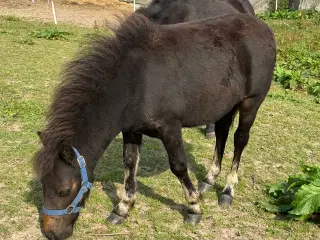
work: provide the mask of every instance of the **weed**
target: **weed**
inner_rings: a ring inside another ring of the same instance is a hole
[[[37,38],[44,38],[50,40],[65,40],[67,35],[71,35],[71,33],[69,32],[61,31],[57,29],[53,28],[55,29],[43,29],[31,32],[31,36]]]
[[[277,61],[274,76],[274,80],[282,85],[286,89],[305,91],[314,97],[314,101],[318,104],[320,97],[319,89],[320,79],[320,46],[318,37],[320,32],[314,19],[320,19],[320,13],[312,11],[292,11],[286,10],[271,13],[267,13],[259,16],[263,19],[288,19],[290,28],[273,28],[276,36],[277,48]],[[286,36],[282,34],[286,31]]]
[[[7,21],[17,21],[21,20],[17,17],[12,15],[7,15],[9,16],[4,16],[3,19]]]
[[[268,12],[260,14],[257,14],[257,16],[261,19],[265,20],[272,19],[288,20],[305,19],[318,19],[320,15],[320,13],[316,11],[312,10],[306,10],[294,11],[286,9],[282,9],[282,10],[272,12]]]
[[[275,213],[288,214],[287,218],[291,218],[301,220],[305,220],[309,219],[312,215],[316,214],[320,214],[320,166],[311,166],[303,165],[302,170],[303,174],[289,176],[288,181],[274,184],[269,187],[267,193],[271,200],[261,202],[261,206],[268,211]]]

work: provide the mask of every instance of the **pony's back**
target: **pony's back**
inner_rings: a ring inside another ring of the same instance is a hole
[[[146,16],[152,21],[161,24],[172,24],[185,22],[212,17],[228,14],[237,13],[241,13],[248,14],[254,16],[255,14],[254,10],[249,0],[169,0],[153,0],[147,7],[138,9],[137,12]]]
[[[273,34],[267,25],[255,17],[245,14],[231,14],[223,16],[179,24],[167,25],[155,25],[155,30],[148,37],[148,44],[141,48],[132,49],[126,62],[135,63],[131,67],[141,74],[135,79],[131,78],[130,81],[136,82],[136,88],[143,89],[143,101],[130,104],[137,105],[142,104],[144,109],[149,109],[148,114],[153,117],[166,116],[163,111],[172,111],[171,114],[180,119],[184,119],[183,126],[187,127],[200,125],[212,120],[217,120],[246,96],[253,94],[266,94],[270,85],[275,59],[275,43]],[[138,55],[141,60],[135,62]]]
[[[189,5],[192,10],[192,8],[195,10],[190,12],[190,16],[186,20],[190,21],[195,20],[218,16],[235,13],[239,13],[248,14],[254,16],[255,14],[254,10],[251,4],[248,0],[193,0],[189,0]]]

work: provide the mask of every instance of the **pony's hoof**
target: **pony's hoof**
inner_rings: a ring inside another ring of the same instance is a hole
[[[228,207],[232,205],[233,197],[227,194],[221,194],[218,202],[219,204],[219,206],[224,207]]]
[[[110,223],[114,225],[118,224],[122,224],[125,220],[125,218],[112,212],[108,218],[107,219]]]
[[[203,214],[196,214],[188,213],[187,217],[185,219],[185,223],[188,223],[194,225],[198,224],[200,222],[202,215]]]
[[[201,193],[207,192],[209,190],[214,186],[212,185],[207,183],[202,181],[203,182],[199,182],[198,185],[198,191]]]

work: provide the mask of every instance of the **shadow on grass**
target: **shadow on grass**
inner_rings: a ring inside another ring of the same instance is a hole
[[[138,176],[143,177],[150,177],[158,175],[170,169],[167,154],[160,140],[154,138],[144,137],[143,142],[141,149],[141,153],[139,165],[139,169]],[[95,170],[95,181],[108,181],[110,180],[123,183],[123,175],[124,169],[122,159],[122,139],[117,138],[111,143],[106,152],[103,156],[99,161]],[[192,144],[184,142],[185,151],[186,151],[188,160],[189,170],[193,172],[198,179],[202,179],[205,175],[207,173],[205,168],[202,164],[198,164],[195,160],[194,156],[191,154],[192,150]]]
[[[214,186],[214,188],[216,192],[217,198],[219,198],[221,193],[223,192],[221,191],[225,188],[224,187],[221,183],[216,182]]]
[[[40,224],[41,233],[43,234],[43,224],[42,226],[43,220],[42,210],[43,202],[43,194],[42,187],[41,183],[39,179],[33,179],[28,183],[30,191],[26,192],[24,196],[25,202],[30,203],[37,207],[38,213],[38,221]]]
[[[158,200],[160,202],[165,205],[167,205],[171,209],[177,211],[183,216],[184,220],[187,218],[187,208],[185,204],[179,204],[177,203],[173,200],[162,196],[155,192],[154,191],[152,188],[146,185],[139,181],[138,180],[139,192],[139,193],[147,197]],[[180,187],[179,185],[176,186]]]
[[[303,220],[305,221],[316,225],[320,228],[320,213],[314,213],[316,214],[312,214],[307,220]],[[295,219],[293,218],[289,215],[288,214],[284,214],[278,213],[274,218],[275,220],[282,221],[292,221]]]
[[[198,127],[196,128],[194,129],[203,135],[206,135],[206,129],[204,128]]]

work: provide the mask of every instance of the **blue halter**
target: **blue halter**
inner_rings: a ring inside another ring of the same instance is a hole
[[[82,182],[81,188],[73,201],[66,209],[60,210],[50,210],[43,207],[42,212],[47,215],[54,216],[67,215],[80,212],[81,208],[77,206],[78,204],[81,200],[83,196],[88,190],[92,188],[93,184],[92,183],[88,181],[88,178],[86,168],[86,163],[84,157],[80,155],[80,154],[77,149],[73,147],[73,149],[77,157],[77,160],[79,164]]]

